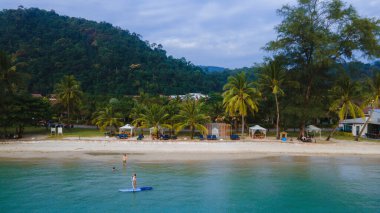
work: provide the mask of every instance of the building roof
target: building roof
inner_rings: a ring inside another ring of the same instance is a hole
[[[367,120],[369,117],[367,116],[362,118],[348,119],[344,120],[339,123],[341,124],[364,124]],[[371,118],[369,122],[371,124],[380,125],[380,109],[374,109],[374,113],[373,113]]]
[[[178,97],[183,100],[184,99],[188,97],[194,99],[198,100],[202,98],[208,98],[208,95],[205,95],[201,93],[189,93],[185,95],[170,95],[169,97],[173,99]]]
[[[42,95],[37,93],[33,93],[32,95],[31,93],[32,97],[40,98],[44,97]]]
[[[349,119],[344,120],[339,123],[343,124],[364,124],[368,118],[366,116],[365,118],[361,118]]]

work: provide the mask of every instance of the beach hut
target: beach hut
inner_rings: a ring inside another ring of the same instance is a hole
[[[119,128],[119,131],[122,132],[129,131],[130,132],[130,136],[133,136],[133,131],[135,127],[129,124],[127,124]]]
[[[231,126],[230,124],[222,123],[209,123],[205,125],[207,126],[206,127],[209,135],[215,135],[217,139],[218,138],[222,138],[226,139],[230,137],[231,133]]]
[[[56,135],[56,128],[57,127],[53,126],[51,128],[51,135],[54,135],[52,134]]]
[[[321,129],[313,125],[308,125],[306,129],[306,131],[309,135],[309,133],[313,133],[314,135],[319,133],[321,139]]]
[[[160,127],[162,126],[158,126],[158,131],[160,134],[164,134],[164,132],[168,129],[164,128]],[[152,128],[149,128],[150,132],[150,135],[152,135],[156,133],[154,129],[156,128],[154,127],[150,127]]]
[[[258,125],[256,125],[249,128],[249,134],[251,138],[266,138],[266,135],[267,129],[264,128]]]
[[[57,134],[59,135],[63,135],[63,128],[64,127],[60,126],[58,127],[57,128]]]

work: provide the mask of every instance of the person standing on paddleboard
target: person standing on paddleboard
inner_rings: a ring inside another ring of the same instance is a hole
[[[132,184],[133,190],[136,190],[137,186],[137,181],[136,172],[132,177]]]

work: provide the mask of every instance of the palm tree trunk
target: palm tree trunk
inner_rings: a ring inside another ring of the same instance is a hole
[[[339,126],[340,121],[339,123],[338,121],[338,124],[334,127],[332,131],[328,136],[326,139],[326,141],[329,141],[331,137],[332,137],[336,130]]]
[[[194,137],[195,128],[192,126],[191,129],[191,139],[195,138]]]
[[[300,138],[304,135],[305,125],[305,121],[302,121],[300,127],[299,138]]]
[[[174,125],[171,121],[170,126],[170,131],[169,129],[170,138],[173,134],[174,136],[174,131],[173,130],[174,128],[173,127]]]
[[[244,121],[244,117],[242,114],[242,132],[241,133],[243,138],[244,134],[244,128],[245,122]]]
[[[115,133],[118,133],[118,129],[119,129],[117,125],[113,125],[113,126],[115,129]]]
[[[373,106],[370,114],[368,118],[364,124],[364,125],[359,134],[355,136],[355,141],[359,141],[359,137],[361,136],[364,131],[364,130],[367,126],[369,122],[372,117],[373,111],[374,111],[374,107]]]
[[[277,140],[280,139],[279,130],[279,123],[280,119],[279,106],[277,94],[275,94],[276,107],[277,113],[276,128],[276,138]]]
[[[70,125],[70,102],[68,105],[68,122]]]
[[[159,127],[156,127],[156,132],[157,130],[156,135],[157,139],[160,139],[160,134]]]
[[[237,134],[238,131],[237,119],[235,116],[234,123],[234,129]]]

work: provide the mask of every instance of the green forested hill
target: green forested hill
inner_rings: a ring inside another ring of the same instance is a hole
[[[0,11],[0,49],[10,54],[15,54],[20,65],[22,65],[18,70],[30,74],[31,78],[29,88],[30,92],[36,92],[46,94],[52,92],[55,84],[65,75],[72,74],[80,81],[83,89],[87,92],[95,94],[136,94],[140,92],[146,92],[154,94],[182,94],[188,92],[201,92],[220,91],[226,80],[226,73],[206,73],[200,68],[195,66],[183,58],[177,59],[167,55],[161,45],[151,44],[147,41],[142,41],[140,35],[115,27],[108,23],[89,21],[84,19],[61,16],[52,11],[47,11],[34,8],[25,9],[20,8],[16,10],[6,10]]]

